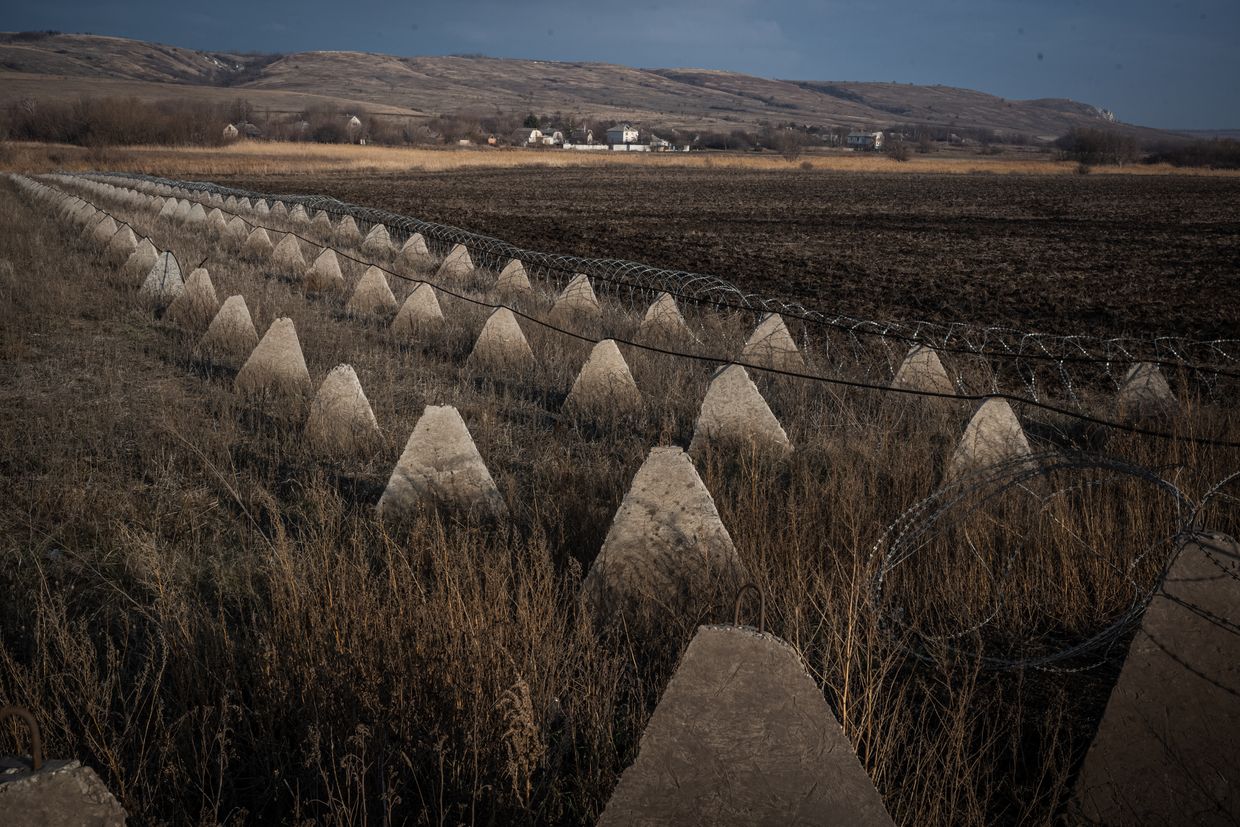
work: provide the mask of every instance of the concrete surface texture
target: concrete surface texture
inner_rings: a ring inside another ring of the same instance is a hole
[[[1077,781],[1071,816],[1086,823],[1133,826],[1187,824],[1209,827],[1240,824],[1240,547],[1234,539],[1217,533],[1200,533],[1184,541],[1160,588],[1146,610]]]
[[[836,827],[892,827],[893,823],[879,795],[797,652],[780,639],[743,626],[702,626],[692,640],[643,733],[637,760],[624,772],[598,824],[605,825],[817,825]]]

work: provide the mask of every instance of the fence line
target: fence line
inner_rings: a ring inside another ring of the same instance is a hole
[[[988,399],[999,399],[1071,418],[1080,422],[1143,436],[1219,448],[1240,449],[1240,442],[1199,436],[1176,434],[1104,418],[1048,403],[1035,398],[1003,392],[952,394],[807,373],[759,365],[725,356],[686,353],[623,338],[605,337],[621,344],[645,351],[683,359],[719,364],[736,364],[749,370],[795,379],[817,382],[845,388],[920,397],[970,402],[982,402]],[[372,266],[392,277],[414,283],[426,283],[445,295],[493,310],[505,308],[520,318],[562,335],[590,344],[596,344],[601,340],[566,329],[532,315],[512,305],[483,300],[423,278],[405,275],[382,264],[363,258],[337,246],[310,238],[295,231],[260,224],[243,215],[220,208],[224,212],[239,218],[250,228],[290,235],[311,246],[331,250],[338,255],[363,266]]]
[[[308,210],[321,210],[337,217],[349,216],[368,225],[380,224],[409,236],[416,232],[442,249],[462,243],[489,268],[497,270],[509,259],[519,259],[529,267],[561,274],[583,273],[596,281],[648,295],[666,292],[683,301],[737,311],[772,312],[809,324],[832,328],[851,335],[892,339],[908,345],[919,344],[939,351],[999,359],[1008,358],[1064,364],[1098,364],[1148,362],[1170,368],[1184,367],[1214,374],[1219,366],[1240,364],[1240,339],[1192,340],[1167,336],[1150,339],[1033,333],[997,326],[919,321],[905,323],[864,319],[810,309],[800,303],[751,294],[716,276],[656,267],[620,259],[597,259],[528,250],[499,239],[451,226],[344,202],[326,196],[272,195],[205,182],[183,181],[129,173],[93,173],[95,179],[119,178],[144,182],[173,189],[301,205]]]
[[[870,598],[884,625],[912,636],[913,644],[899,644],[913,657],[928,660],[965,649],[955,647],[954,638],[981,630],[998,615],[996,611],[955,635],[933,637],[905,623],[899,606],[893,606],[884,586],[892,571],[918,553],[929,536],[963,511],[967,515],[1007,492],[1021,490],[1031,494],[1033,481],[1061,471],[1105,470],[1114,479],[1127,477],[1148,482],[1172,498],[1177,516],[1175,531],[1140,551],[1130,563],[1129,571],[1155,549],[1169,542],[1175,547],[1161,561],[1164,573],[1173,560],[1179,541],[1195,532],[1202,507],[1240,475],[1238,471],[1212,487],[1195,506],[1179,488],[1155,472],[1112,458],[1075,453],[1029,456],[948,485],[909,508],[890,525],[871,550],[871,560],[878,564],[870,585]],[[1074,642],[1042,651],[1002,657],[982,655],[979,662],[987,669],[1005,671],[1028,668],[1058,671],[1080,671],[1100,664],[1102,659],[1086,664],[1083,658],[1105,651],[1125,638],[1141,620],[1144,610],[1160,586],[1142,588],[1129,576],[1134,595],[1129,604],[1102,627]],[[592,344],[600,340],[564,329],[506,305],[486,301],[370,262],[356,255],[294,233],[290,234],[315,247],[331,249],[347,259],[407,281],[431,284],[438,291],[473,304],[494,309],[505,307],[526,320],[556,332]],[[742,363],[746,368],[794,378],[933,398],[970,399],[950,394],[880,386]],[[683,353],[624,340],[615,340],[640,349],[699,361],[732,362],[724,358]],[[121,218],[81,196],[45,187],[66,197],[73,198],[130,227],[142,238],[152,238]],[[1148,431],[1146,435],[1238,448],[1240,443],[1212,441]],[[998,397],[1046,408],[1045,404],[1008,395],[985,395],[973,400]],[[995,559],[995,569],[1011,567],[1018,553],[1013,549],[1004,559]],[[1107,426],[1138,433],[1143,431],[1119,423],[1091,420]],[[1042,498],[1044,502],[1073,489],[1067,488]],[[248,227],[262,226],[241,216]],[[1084,418],[1074,412],[1058,410],[1069,416]]]

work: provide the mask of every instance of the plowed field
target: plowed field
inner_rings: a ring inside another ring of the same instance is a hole
[[[868,318],[975,322],[1048,332],[1229,337],[1240,335],[1240,179],[1200,177],[832,174],[814,171],[660,170],[591,168],[474,170],[396,175],[238,178],[232,184],[273,192],[318,193],[493,235],[527,248],[589,256],[627,258],[655,265],[719,275],[751,291],[800,300],[817,309]]]

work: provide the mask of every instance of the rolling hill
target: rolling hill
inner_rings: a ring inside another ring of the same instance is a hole
[[[908,123],[984,128],[1050,140],[1073,127],[1109,123],[1099,108],[1065,99],[1011,100],[968,89],[889,83],[776,80],[732,72],[696,69],[642,69],[613,64],[448,56],[405,57],[355,52],[307,52],[283,55],[209,52],[121,38],[80,34],[0,33],[0,104],[22,99],[70,99],[85,95],[133,95],[144,98],[201,96],[210,99],[246,98],[273,111],[295,111],[318,100],[375,113],[412,118],[472,112],[565,112],[592,119],[623,119],[684,129],[735,129],[767,122],[870,129]],[[1137,126],[1116,123],[1115,127],[1147,138],[1166,134]]]

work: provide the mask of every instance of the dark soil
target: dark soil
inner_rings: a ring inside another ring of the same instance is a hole
[[[1217,177],[848,174],[803,172],[624,168],[500,169],[372,175],[235,177],[226,183],[270,192],[319,193],[496,236],[525,248],[603,258],[628,258],[650,264],[718,275],[750,291],[799,300],[817,310],[865,318],[973,322],[1044,332],[1213,338],[1240,336],[1240,179]]]

